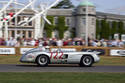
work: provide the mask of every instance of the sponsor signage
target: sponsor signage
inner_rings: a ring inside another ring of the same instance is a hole
[[[23,54],[28,51],[34,48],[20,48],[20,54]]]
[[[125,34],[122,34],[121,36],[121,40],[124,41],[125,41]]]
[[[115,40],[119,40],[119,34],[114,34],[114,38]]]
[[[111,50],[110,53],[111,56],[125,56],[125,50]]]
[[[0,54],[15,54],[15,48],[0,48]]]

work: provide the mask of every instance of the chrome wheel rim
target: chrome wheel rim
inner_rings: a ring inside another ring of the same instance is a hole
[[[83,63],[86,65],[90,65],[92,62],[92,58],[89,56],[85,56],[83,59]]]
[[[42,55],[39,59],[39,63],[42,64],[46,64],[47,62],[47,58],[46,57],[42,57]]]

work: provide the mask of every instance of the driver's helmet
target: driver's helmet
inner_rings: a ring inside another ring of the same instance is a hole
[[[50,51],[50,47],[48,46],[45,47],[46,51]]]
[[[47,46],[44,48],[48,49],[51,47]]]

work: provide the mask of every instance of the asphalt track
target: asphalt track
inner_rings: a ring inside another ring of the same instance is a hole
[[[116,73],[120,73],[124,72],[125,74],[125,66],[100,66],[86,67],[80,67],[77,65],[50,65],[47,67],[39,67],[36,65],[32,65],[32,64],[30,65],[26,64],[22,65],[18,64],[0,64],[0,72],[107,72]]]

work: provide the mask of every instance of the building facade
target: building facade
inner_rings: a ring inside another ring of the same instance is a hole
[[[71,37],[72,33],[71,30],[74,30],[76,38],[77,37],[85,38],[86,31],[85,33],[86,27],[85,28],[86,24],[86,6],[88,6],[88,37],[92,39],[95,39],[96,37],[96,22],[97,18],[99,20],[105,19],[110,22],[115,21],[121,21],[125,23],[125,16],[123,15],[119,15],[106,13],[100,12],[96,12],[95,6],[90,2],[81,2],[76,8],[72,9],[52,9],[48,10],[47,16],[48,14],[48,16],[52,16],[54,17],[53,21],[55,21],[52,23],[56,23],[57,20],[59,16],[64,16],[65,18],[65,26],[68,26],[68,30],[66,32],[65,30],[64,37],[66,38]],[[8,25],[9,23],[8,34],[9,32],[8,36],[11,37],[18,38],[16,37],[27,38],[36,38],[35,35],[39,35],[40,34],[35,31],[35,30],[39,31],[41,31],[40,29],[42,28],[38,28],[38,30],[37,29],[36,25],[35,20],[31,22],[24,26],[19,25],[19,22],[22,20],[26,19],[27,17],[29,18],[33,16],[34,14],[33,10],[27,9],[15,18],[10,21],[9,21]],[[58,30],[57,32],[56,30],[52,32],[52,38],[57,37],[58,34]],[[14,10],[8,10],[8,12],[14,12]],[[4,26],[3,28],[3,38],[4,36]],[[41,32],[43,35],[45,31],[42,31],[44,32]],[[45,36],[44,34],[42,37],[41,35],[41,38]]]

